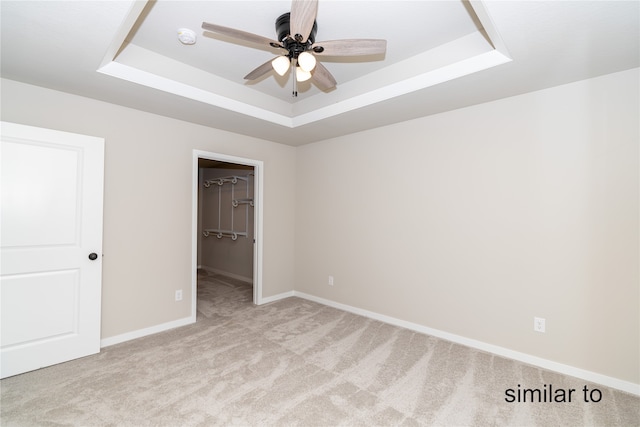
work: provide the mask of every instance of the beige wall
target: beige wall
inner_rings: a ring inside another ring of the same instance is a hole
[[[2,84],[2,120],[104,137],[106,141],[103,300],[103,339],[182,318],[189,314],[191,263],[191,184],[192,148],[265,161],[264,236],[264,297],[293,289],[441,330],[639,384],[640,310],[639,278],[638,69],[299,147],[291,147],[208,128],[84,98],[5,80]],[[533,333],[533,316],[546,317],[547,333]],[[172,301],[177,287],[185,290],[183,304]],[[327,275],[335,275],[335,287],[327,286]]]
[[[105,138],[105,169],[103,291],[102,334],[103,339],[184,318],[190,315],[191,287],[192,150],[196,149],[264,161],[264,244],[263,297],[293,290],[293,245],[295,149],[287,146],[204,127],[85,98],[2,79],[2,120]],[[183,302],[174,302],[175,289],[184,289]]]
[[[415,323],[635,383],[640,383],[639,276],[638,73],[636,69],[300,147],[297,151],[296,232],[295,290]],[[533,316],[546,318],[546,334],[533,332]],[[327,275],[335,275],[335,286],[327,286]]]

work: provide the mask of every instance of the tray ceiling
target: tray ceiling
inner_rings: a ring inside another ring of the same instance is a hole
[[[247,82],[242,78],[246,73],[278,55],[277,51],[264,46],[238,42],[200,29],[202,20],[275,39],[275,19],[290,8],[290,1],[234,2],[191,2],[155,1],[133,8],[128,19],[132,27],[125,26],[113,42],[114,47],[99,71],[109,75],[291,128],[318,121],[510,61],[503,44],[479,1],[474,4],[465,2],[375,1],[321,1],[317,15],[318,29],[316,41],[358,38],[375,38],[388,40],[386,55],[372,58],[322,58],[323,63],[337,79],[339,86],[325,94],[309,82],[298,83],[299,97],[292,97],[292,72],[280,77],[273,71],[257,81]],[[178,29],[192,29],[198,36],[195,45],[184,45],[177,39]]]

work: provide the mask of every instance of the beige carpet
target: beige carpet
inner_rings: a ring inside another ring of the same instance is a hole
[[[202,426],[235,425],[364,426],[421,425],[458,426],[527,425],[554,426],[632,426],[640,424],[640,398],[489,354],[294,297],[258,308],[251,305],[251,289],[246,285],[221,276],[202,276],[199,284],[198,323],[103,349],[100,354],[1,380],[1,426]],[[555,388],[575,388],[571,403],[505,403],[505,389],[523,387],[538,388],[551,384]],[[582,387],[597,388],[603,393],[599,403],[584,403]]]

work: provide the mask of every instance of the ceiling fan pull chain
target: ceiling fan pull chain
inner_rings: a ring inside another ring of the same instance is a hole
[[[297,79],[296,72],[297,62],[296,58],[292,58],[292,64],[291,69],[293,70],[291,74],[292,76],[293,86],[292,97],[296,97],[298,96],[297,85]]]

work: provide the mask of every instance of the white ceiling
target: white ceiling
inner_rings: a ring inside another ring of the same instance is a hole
[[[271,73],[255,82],[245,82],[241,77],[278,54],[274,50],[202,32],[200,25],[205,21],[275,39],[275,18],[290,10],[290,1],[9,1],[1,0],[1,69],[2,77],[90,97],[175,118],[287,144],[299,145],[371,128],[640,66],[640,1],[532,1],[351,1],[319,0],[317,41],[358,38],[380,38],[388,40],[386,55],[366,61],[327,58],[321,60],[339,82],[337,88],[326,93],[309,84],[299,85],[300,96],[291,98],[291,79]],[[196,45],[184,46],[177,39],[178,28],[190,28],[198,34]]]

